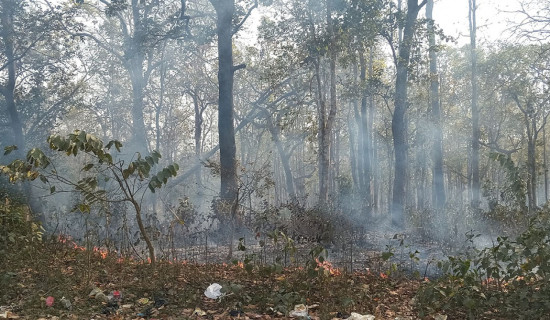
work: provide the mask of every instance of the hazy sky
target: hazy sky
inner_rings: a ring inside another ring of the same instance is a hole
[[[508,21],[521,18],[516,14],[508,13],[519,8],[518,0],[477,0],[477,8],[478,43],[482,44],[486,41],[492,42],[501,39],[506,39],[510,37],[510,34],[506,32],[508,25]],[[459,46],[469,42],[468,9],[468,0],[435,0],[433,17],[437,24],[444,30],[445,34],[457,39]],[[259,25],[259,18],[264,12],[258,8],[253,14],[244,26],[244,30],[238,34],[238,37],[247,41],[253,41],[256,36],[255,28]],[[424,16],[425,7],[419,15]]]
[[[517,15],[508,12],[519,9],[518,0],[477,0],[477,15],[478,37],[481,42],[485,40],[490,41],[509,38],[510,34],[505,30],[508,28],[507,21],[521,18]],[[468,9],[468,0],[435,0],[433,17],[436,23],[440,25],[447,35],[458,38],[459,45],[469,42]]]

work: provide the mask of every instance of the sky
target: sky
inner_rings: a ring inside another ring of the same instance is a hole
[[[493,42],[509,38],[511,35],[507,30],[509,27],[509,21],[518,20],[521,18],[518,14],[514,14],[509,12],[519,9],[519,0],[477,0],[477,23],[478,31],[477,36],[479,45],[488,42]],[[469,43],[468,8],[468,0],[435,0],[433,17],[435,21],[444,31],[446,35],[456,38],[458,45],[463,45]],[[257,34],[255,30],[259,24],[260,16],[264,13],[259,9],[254,11],[252,15],[244,26],[244,30],[238,34],[238,37],[245,42],[249,41],[253,42]],[[424,7],[419,15],[423,17],[426,9]]]
[[[507,30],[509,26],[507,22],[520,19],[518,15],[509,12],[519,9],[518,0],[477,0],[477,16],[478,38],[480,42],[488,41],[491,42],[499,40],[503,40],[510,37],[510,33]],[[444,31],[449,36],[456,37],[459,44],[465,44],[469,42],[468,7],[468,0],[435,0],[433,17],[435,21]]]

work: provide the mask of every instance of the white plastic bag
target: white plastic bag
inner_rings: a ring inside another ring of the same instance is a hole
[[[373,315],[367,314],[369,315],[362,315],[358,313],[352,312],[350,317],[345,320],[375,320],[375,316]]]
[[[304,304],[300,304],[295,306],[294,310],[290,311],[289,316],[292,317],[298,317],[296,318],[304,317],[308,317],[308,312],[307,308]]]
[[[219,290],[223,287],[221,285],[217,283],[213,283],[208,287],[207,288],[204,293],[206,297],[210,298],[211,299],[215,299],[219,298],[222,294]]]

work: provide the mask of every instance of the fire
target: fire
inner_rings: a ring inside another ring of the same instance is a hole
[[[316,271],[317,270],[321,269],[320,268],[324,269],[325,273],[326,274],[334,276],[342,275],[340,269],[333,267],[331,263],[328,261],[326,261],[320,262],[319,259],[316,259],[317,265]]]
[[[240,260],[237,264],[237,266],[241,268],[242,269],[244,269],[244,263],[241,261]]]
[[[102,259],[106,259],[107,255],[108,255],[108,251],[104,249],[102,249],[98,247],[94,247],[93,250],[95,252],[99,253],[99,255],[100,255]]]
[[[388,275],[382,272],[381,271],[380,276],[382,279],[387,279],[388,277]]]

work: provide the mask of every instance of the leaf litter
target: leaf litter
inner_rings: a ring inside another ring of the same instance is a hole
[[[306,268],[270,268],[257,265],[248,272],[241,264],[198,264],[160,261],[154,267],[148,263],[101,252],[88,251],[57,243],[44,243],[38,248],[27,248],[32,254],[8,253],[5,262],[0,264],[0,274],[14,274],[14,276],[2,278],[4,290],[0,295],[0,319],[197,319],[290,319],[291,314],[301,318],[318,319],[345,319],[360,315],[373,315],[377,319],[415,319],[415,313],[411,302],[421,281],[377,275],[366,272],[320,272],[312,277]],[[214,300],[204,295],[208,287],[215,282],[220,284],[221,294]]]

